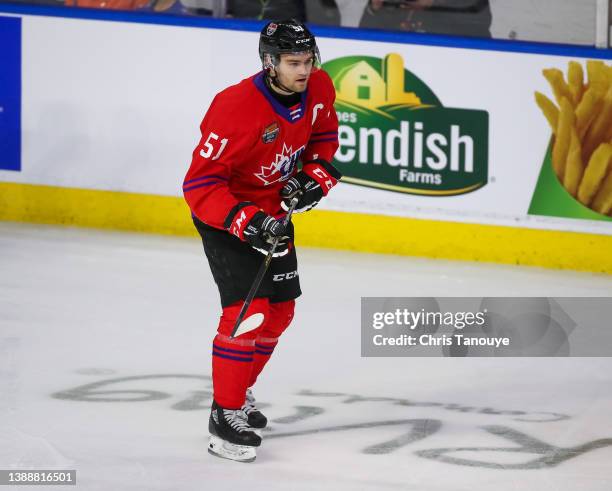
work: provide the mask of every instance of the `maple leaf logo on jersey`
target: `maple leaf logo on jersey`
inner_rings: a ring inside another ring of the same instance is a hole
[[[287,180],[292,174],[297,164],[299,157],[306,147],[303,144],[301,147],[294,151],[292,146],[289,147],[283,142],[283,148],[281,153],[277,153],[275,161],[268,165],[261,164],[261,172],[253,174],[267,186],[276,182]]]

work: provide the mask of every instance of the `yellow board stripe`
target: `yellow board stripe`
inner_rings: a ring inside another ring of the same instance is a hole
[[[433,221],[365,214],[315,210],[294,216],[298,230],[297,245],[343,249],[366,252],[505,263],[599,272],[612,274],[612,236],[473,224]],[[71,225],[178,235],[196,235],[187,206],[181,198],[131,193],[77,189],[0,182],[0,220]]]
[[[181,198],[143,194],[68,188],[9,183],[0,183],[0,220],[19,221],[50,224],[59,224],[108,229],[114,229],[177,235],[192,235],[196,233],[190,219],[190,212],[185,202]]]

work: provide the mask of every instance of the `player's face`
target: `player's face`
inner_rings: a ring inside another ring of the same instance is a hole
[[[279,81],[282,85],[294,92],[302,92],[306,90],[309,78],[313,67],[314,57],[312,53],[297,53],[295,54],[282,54],[280,58],[280,62],[277,66],[275,71]]]

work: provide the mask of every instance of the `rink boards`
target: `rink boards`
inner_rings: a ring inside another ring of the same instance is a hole
[[[555,100],[541,70],[554,67],[567,74],[568,62],[601,59],[610,66],[611,51],[575,47],[414,36],[320,28],[317,32],[325,67],[336,83],[341,145],[335,161],[346,178],[317,210],[296,218],[299,244],[388,253],[526,264],[612,273],[612,219],[582,206],[546,173],[550,157],[551,130],[533,98],[536,90]],[[0,49],[18,51],[20,63],[0,68],[20,89],[19,118],[14,118],[15,93],[0,89],[0,127],[3,119],[19,145],[17,162],[0,155],[0,219],[69,224],[179,234],[193,234],[189,213],[181,197],[181,184],[199,137],[198,124],[215,93],[259,69],[256,49],[259,24],[247,22],[220,23],[213,19],[188,19],[132,13],[1,6],[0,22],[13,25],[19,19],[21,33],[6,41]]]

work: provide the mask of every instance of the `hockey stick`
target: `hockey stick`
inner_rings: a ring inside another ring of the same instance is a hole
[[[279,242],[281,237],[277,236],[273,241],[264,261],[261,266],[249,291],[230,335],[230,338],[234,338],[237,331],[244,318],[245,315],[257,292],[272,260],[275,250]],[[292,215],[299,200],[299,195],[292,198],[288,211],[282,223],[286,228],[289,223]]]

